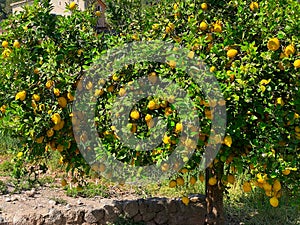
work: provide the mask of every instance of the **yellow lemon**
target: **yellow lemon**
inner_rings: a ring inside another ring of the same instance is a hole
[[[101,16],[101,12],[100,11],[96,11],[95,14],[98,18],[99,17]]]
[[[252,188],[250,183],[249,182],[245,182],[243,185],[243,191],[246,192],[244,193],[251,192]]]
[[[126,89],[124,88],[120,88],[119,92],[119,96],[123,97],[123,95],[124,97],[126,93]]]
[[[138,120],[140,117],[140,115],[138,111],[136,110],[134,110],[130,113],[130,117],[135,120]]]
[[[19,100],[18,99],[22,101],[24,101],[26,97],[26,91],[24,90],[19,92],[18,92],[15,97],[15,100]]]
[[[215,72],[216,71],[216,67],[215,66],[211,66],[213,67],[210,67],[210,72]]]
[[[150,110],[154,110],[156,108],[156,104],[154,100],[153,100],[149,101],[149,102],[147,106]]]
[[[184,184],[184,179],[181,177],[177,177],[176,180],[177,185],[179,186],[183,186]]]
[[[2,47],[5,48],[7,48],[9,44],[7,41],[3,41],[2,43]]]
[[[256,2],[251,2],[250,5],[250,10],[253,11],[254,11],[259,8],[259,4]]]
[[[224,139],[224,144],[228,146],[229,147],[231,147],[232,143],[232,137],[230,136],[226,136]]]
[[[221,24],[214,24],[213,27],[213,31],[217,33],[221,33],[222,32],[222,28]]]
[[[279,202],[277,197],[272,197],[270,200],[270,202],[271,206],[276,207],[279,205]]]
[[[54,134],[54,130],[53,129],[49,129],[47,132],[47,136],[50,137],[52,137]]]
[[[104,94],[104,90],[102,89],[96,89],[94,95],[95,97],[100,96]]]
[[[171,141],[169,136],[165,135],[164,134],[163,141],[165,144],[169,144],[170,142]]]
[[[107,91],[111,93],[112,92],[113,92],[115,88],[114,85],[110,85],[107,89]]]
[[[52,120],[54,124],[57,124],[61,122],[61,118],[59,114],[58,113],[54,113],[51,117],[51,121]]]
[[[208,7],[207,3],[202,3],[201,5],[201,9],[205,11],[205,9],[206,11]]]
[[[287,57],[288,56],[291,55],[295,53],[295,47],[293,45],[289,45],[285,48],[284,53]]]
[[[277,97],[276,103],[279,105],[283,106],[284,104],[284,102],[280,96],[278,99]]]
[[[42,136],[36,139],[37,144],[38,142],[39,144],[43,142],[44,138],[44,136]]]
[[[204,31],[208,28],[208,24],[204,21],[203,20],[200,24],[200,26],[199,26],[202,31]]]
[[[145,116],[145,121],[148,122],[152,120],[152,115],[148,114]]]
[[[279,49],[280,47],[280,40],[279,42],[278,38],[272,38],[268,41],[267,46],[267,48],[272,51],[275,51]]]
[[[67,94],[67,98],[71,101],[75,100],[74,99],[74,96],[69,92]]]
[[[168,64],[169,64],[169,65],[173,70],[176,66],[176,61],[172,60],[170,60]]]
[[[182,196],[182,200],[183,204],[188,205],[190,201],[188,197],[184,196],[183,198]]]
[[[20,44],[18,40],[15,40],[13,44],[13,47],[18,48],[20,48]]]
[[[177,184],[175,180],[171,180],[169,183],[169,187],[172,188],[176,187]]]
[[[51,80],[49,80],[45,83],[47,84],[45,85],[47,89],[50,89],[54,84],[55,83]]]
[[[217,184],[217,179],[214,177],[209,178],[209,182],[208,180],[209,185],[213,186]]]
[[[175,132],[178,133],[182,131],[183,130],[183,126],[182,123],[177,123],[175,127]]]
[[[197,180],[196,179],[193,175],[190,179],[190,184],[193,185],[195,184]]]
[[[58,103],[60,107],[65,108],[67,106],[67,102],[66,98],[62,97],[59,97],[58,99]]]
[[[34,69],[34,74],[39,74],[39,69],[37,68]]]
[[[273,184],[273,189],[275,192],[279,192],[277,191],[281,190],[281,184],[279,180],[275,180]]]
[[[69,5],[69,9],[73,10],[74,9],[76,8],[76,3],[75,2],[71,2]]]
[[[194,57],[194,53],[195,55],[194,51],[190,51],[188,54],[188,58],[193,59]]]
[[[237,55],[238,51],[235,49],[231,49],[227,51],[227,55],[229,58],[233,58]]]
[[[263,185],[263,189],[266,191],[271,191],[272,190],[272,186],[267,182],[266,181]]]
[[[295,60],[293,64],[295,68],[300,68],[300,59],[296,59],[298,60]]]

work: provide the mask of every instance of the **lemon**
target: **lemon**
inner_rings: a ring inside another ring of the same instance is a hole
[[[295,68],[300,68],[300,59],[296,59],[298,60],[295,60],[293,64]]]
[[[16,48],[20,48],[20,44],[19,41],[15,40],[13,44],[13,47]]]
[[[2,43],[2,47],[5,48],[7,48],[9,44],[7,41],[3,41]]]
[[[124,97],[126,93],[126,89],[124,88],[120,88],[119,92],[119,96],[123,97],[123,95]]]
[[[150,110],[154,110],[156,108],[156,104],[155,101],[151,100],[151,102],[150,100],[147,106]]]
[[[205,11],[205,9],[206,11],[208,7],[207,3],[202,3],[201,5],[201,9]]]
[[[71,2],[69,5],[69,9],[72,10],[76,8],[76,3],[75,2]]]
[[[171,141],[169,136],[165,135],[164,134],[163,141],[165,144],[169,144],[170,142]]]
[[[213,186],[217,184],[217,179],[214,177],[209,178],[209,182],[208,180],[209,185]]]
[[[61,122],[61,118],[59,114],[58,113],[54,113],[51,117],[52,122],[55,124],[57,124]]]
[[[54,130],[53,129],[49,129],[47,132],[47,136],[50,137],[52,137],[54,134]]]
[[[46,83],[46,85],[45,85],[47,89],[49,89],[53,86],[54,82],[52,80],[48,80]]]
[[[190,184],[193,185],[195,184],[197,180],[196,179],[193,175],[190,179]]]
[[[135,120],[138,120],[140,117],[140,115],[138,111],[136,110],[134,110],[130,113],[130,117]]]
[[[169,65],[173,70],[176,66],[176,61],[172,60],[169,61]]]
[[[272,51],[275,51],[279,49],[280,45],[280,40],[279,42],[278,38],[272,38],[268,41],[267,46],[267,48]]]
[[[216,71],[216,67],[215,66],[211,66],[213,67],[210,67],[210,72],[215,72]]]
[[[283,174],[287,176],[288,175],[290,174],[290,170],[288,169],[286,169],[282,171]]]
[[[208,26],[208,24],[204,21],[201,22],[199,28],[200,26],[200,30],[204,31],[207,30]]]
[[[250,183],[249,182],[245,182],[243,185],[243,191],[246,192],[244,193],[251,192],[252,188]]]
[[[44,136],[42,136],[36,139],[37,144],[38,142],[39,144],[43,142],[44,138]]]
[[[226,136],[224,139],[224,144],[228,146],[229,147],[231,147],[232,143],[232,137],[230,136]]]
[[[213,31],[217,33],[221,33],[222,31],[222,26],[219,24],[214,24],[213,27]]]
[[[183,126],[182,123],[177,123],[175,127],[175,132],[178,133],[182,131],[183,130]]]
[[[287,57],[288,56],[291,55],[295,53],[295,47],[293,45],[289,45],[285,48],[284,53]]]
[[[58,99],[58,103],[60,107],[65,108],[67,104],[67,100],[63,97],[59,97]]]
[[[184,179],[182,177],[178,177],[177,179],[176,177],[176,182],[178,186],[183,186],[184,184]]]
[[[235,49],[231,49],[227,51],[227,55],[229,58],[233,58],[237,55],[238,51]]]
[[[195,55],[194,51],[190,51],[188,54],[188,58],[193,59],[194,57],[194,53]]]
[[[74,96],[69,92],[67,94],[67,98],[71,101],[75,100],[74,99]]]
[[[259,4],[256,2],[251,2],[250,5],[250,10],[253,11],[254,11],[259,8]]]
[[[22,101],[24,101],[26,97],[26,91],[24,90],[19,92],[18,92],[15,97],[15,100],[19,100],[18,99]]]
[[[263,185],[263,189],[266,191],[271,191],[272,190],[272,186],[267,182],[266,181]]]
[[[279,180],[275,180],[273,184],[273,189],[275,192],[279,192],[277,191],[281,190],[281,184]]]
[[[99,17],[101,16],[101,12],[100,11],[96,11],[95,14],[98,18]]]
[[[176,187],[177,184],[175,180],[171,180],[169,183],[169,187],[172,188]]]
[[[148,76],[148,80],[153,84],[155,84],[156,83],[158,78],[157,77],[156,72],[151,72]]]
[[[205,177],[203,176],[205,175],[200,174],[199,176],[199,180],[202,182],[204,182]]]
[[[188,205],[190,200],[189,199],[189,198],[185,196],[181,198],[183,199],[182,200],[183,204]]]
[[[109,91],[110,93],[114,91],[114,85],[110,85],[107,89],[108,93]]]
[[[94,96],[96,97],[100,96],[104,94],[104,90],[102,89],[99,89],[95,90]]]
[[[149,114],[148,113],[145,117],[145,121],[148,122],[152,120],[152,116]]]
[[[279,202],[277,197],[272,197],[270,200],[270,202],[271,206],[276,207],[278,206]]]

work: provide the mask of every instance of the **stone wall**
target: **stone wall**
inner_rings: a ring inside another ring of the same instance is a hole
[[[30,215],[15,216],[11,222],[0,222],[0,225],[66,225],[64,224],[73,225],[88,225],[111,224],[115,223],[120,224],[125,224],[124,220],[120,222],[121,218],[125,218],[129,221],[136,222],[136,224],[155,225],[200,225],[204,224],[205,215],[206,211],[205,206],[205,197],[201,195],[197,195],[190,197],[191,201],[189,205],[184,205],[179,198],[175,199],[163,198],[154,198],[131,200],[112,200],[106,199],[101,202],[102,206],[98,208],[72,209],[68,210],[59,210],[52,207],[46,215],[38,215],[34,214]]]

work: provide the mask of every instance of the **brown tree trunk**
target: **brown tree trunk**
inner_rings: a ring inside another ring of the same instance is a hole
[[[206,216],[205,225],[224,225],[225,223],[224,213],[223,202],[223,190],[221,180],[224,168],[224,167],[223,163],[218,163],[212,168],[207,168],[206,171],[206,194],[207,212]],[[208,184],[208,179],[213,176],[216,176],[218,181],[216,185],[212,186]]]

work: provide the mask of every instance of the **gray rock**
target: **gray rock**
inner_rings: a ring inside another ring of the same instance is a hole
[[[123,210],[125,215],[129,217],[130,218],[131,218],[138,214],[139,211],[138,206],[139,206],[137,201],[132,200],[130,201],[126,201],[124,204]]]
[[[88,223],[96,223],[103,219],[105,214],[104,209],[92,209],[90,210],[89,210],[85,213],[84,220]]]
[[[48,202],[50,206],[53,206],[57,204],[57,202],[53,200],[49,200],[49,202]]]
[[[66,223],[66,219],[61,211],[56,209],[50,209],[49,214],[48,212],[48,217],[45,222],[47,223],[45,224],[58,225],[62,225]]]
[[[168,221],[168,216],[165,210],[158,212],[155,217],[154,220],[157,224],[161,225],[167,223]]]
[[[6,199],[5,197],[5,202],[11,202],[12,201],[11,198],[7,197]]]

